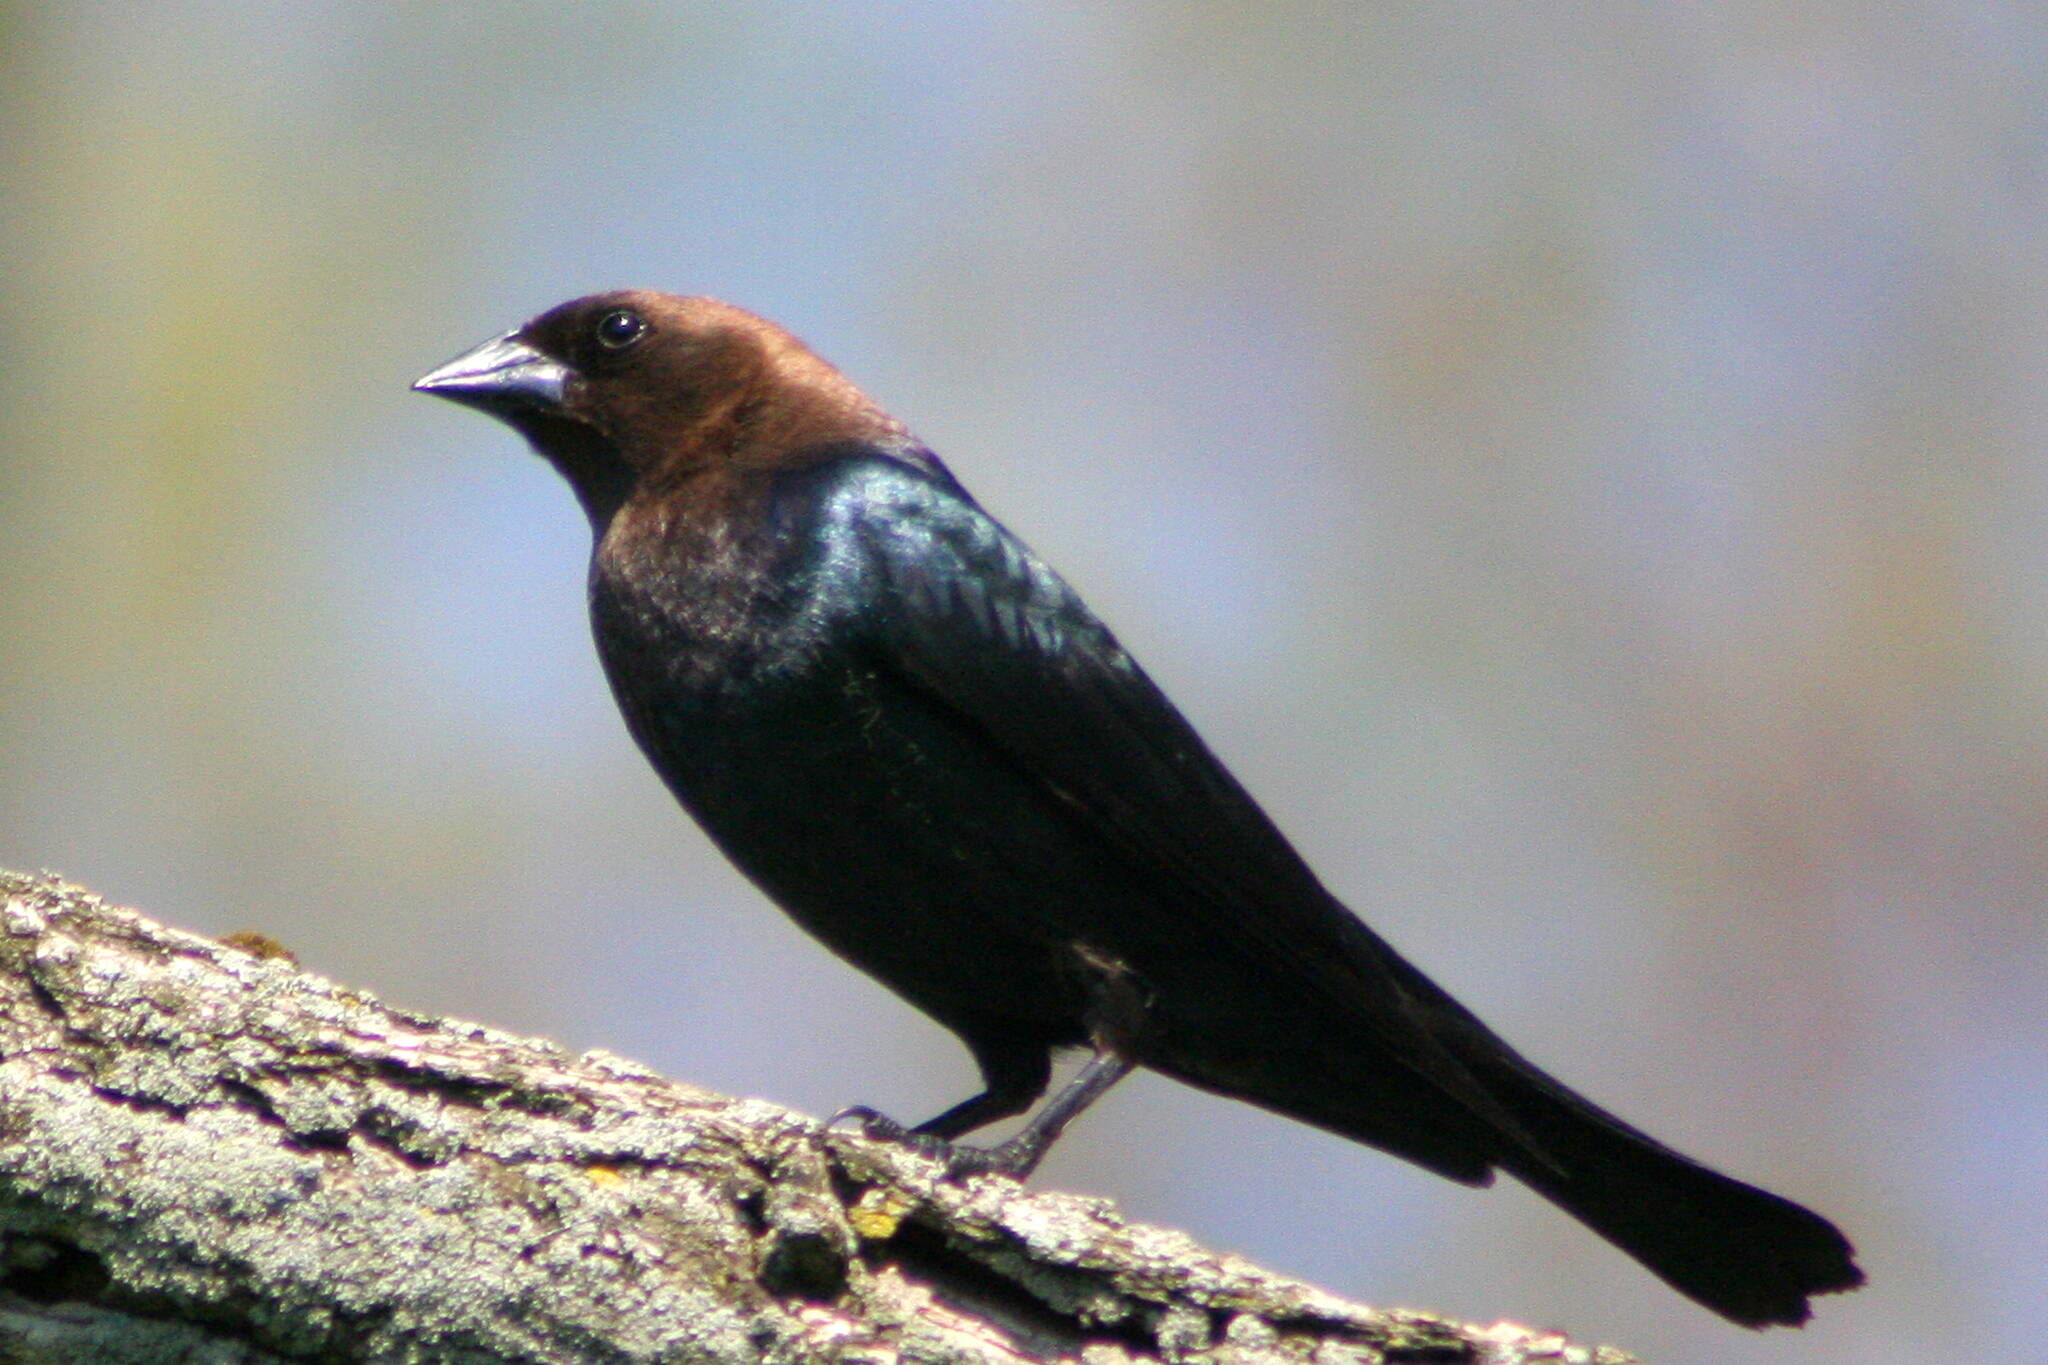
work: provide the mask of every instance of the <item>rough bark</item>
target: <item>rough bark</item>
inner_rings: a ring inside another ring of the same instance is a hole
[[[1357,1362],[1624,1362],[1628,1357],[1506,1324],[1487,1328],[1358,1306],[1199,1247],[1181,1233],[1127,1223],[1103,1200],[1027,1191],[1006,1178],[942,1181],[935,1163],[763,1103],[715,1096],[599,1052],[583,1056],[472,1024],[416,1016],[306,973],[261,939],[225,944],[168,929],[52,878],[0,872],[0,1362],[894,1362]]]

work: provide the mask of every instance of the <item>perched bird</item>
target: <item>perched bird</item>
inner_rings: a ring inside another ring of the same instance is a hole
[[[909,1131],[866,1109],[850,1111],[868,1130],[945,1154],[955,1171],[1029,1172],[1066,1123],[1136,1064],[1328,1129],[1471,1185],[1507,1170],[1706,1307],[1748,1327],[1804,1322],[1810,1296],[1861,1284],[1848,1241],[1821,1216],[1691,1162],[1580,1097],[1522,1057],[1393,950],[1332,895],[1159,689],[1063,580],[985,511],[908,429],[782,328],[715,300],[627,290],[571,301],[429,373],[415,387],[503,418],[565,475],[596,537],[588,584],[597,650],[631,732],[679,800],[737,867],[814,936],[960,1036],[981,1069],[985,1090]],[[990,1149],[951,1146],[951,1139],[1031,1107],[1047,1089],[1055,1050],[1089,1048],[1091,1061],[1015,1138]]]

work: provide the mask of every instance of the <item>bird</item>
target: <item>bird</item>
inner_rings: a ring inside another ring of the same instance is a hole
[[[594,533],[587,587],[596,651],[629,731],[674,795],[736,868],[814,937],[958,1036],[980,1070],[981,1091],[913,1128],[856,1105],[839,1122],[943,1158],[948,1176],[1028,1175],[1069,1122],[1138,1065],[1344,1136],[1471,1186],[1510,1173],[1702,1306],[1748,1328],[1805,1323],[1811,1298],[1862,1284],[1849,1240],[1820,1214],[1691,1161],[1582,1097],[1526,1059],[1403,957],[1336,898],[1116,637],[1056,572],[989,514],[912,431],[786,329],[715,299],[623,289],[568,301],[430,371],[413,387],[504,420],[567,479]],[[1087,1063],[1006,1142],[977,1148],[958,1138],[1030,1110],[1048,1091],[1056,1054],[1084,1052]]]

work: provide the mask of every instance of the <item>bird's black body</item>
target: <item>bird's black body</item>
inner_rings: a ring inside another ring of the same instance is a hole
[[[1807,1296],[1860,1283],[1846,1242],[1827,1221],[1773,1195],[1707,1171],[1584,1101],[1519,1056],[1337,903],[1158,689],[1066,585],[980,508],[927,450],[781,332],[724,306],[636,293],[565,305],[513,338],[549,366],[550,402],[453,392],[509,417],[570,475],[598,532],[589,588],[599,654],[632,732],[670,787],[732,861],[815,936],[962,1037],[983,1069],[988,1090],[921,1129],[947,1139],[1029,1106],[1046,1088],[1052,1050],[1078,1044],[1304,1120],[1476,1184],[1503,1168],[1537,1188],[1692,1297],[1747,1325],[1804,1320]],[[584,335],[624,313],[686,339],[662,368],[622,369]],[[457,362],[423,383],[443,390],[505,371]]]
[[[1437,1039],[1445,997],[1404,987],[1398,958],[1329,895],[1153,684],[1063,582],[989,518],[927,454],[857,446],[796,470],[765,475],[718,523],[752,571],[734,575],[729,557],[662,553],[663,574],[638,573],[645,546],[599,544],[590,582],[598,650],[633,733],[677,795],[735,863],[814,935],[954,1030],[1002,1073],[1043,1077],[1050,1048],[1089,1043],[1092,988],[1102,972],[1127,971],[1147,1004],[1124,1046],[1146,1065],[1358,1134],[1461,1179],[1484,1176],[1493,1146],[1460,1138],[1487,1096]],[[1299,1095],[1264,1097],[1277,1080]]]
[[[1047,945],[1060,905],[1043,894],[1056,870],[1029,856],[1061,816],[1037,801],[1026,777],[976,761],[973,736],[890,665],[872,622],[888,590],[863,531],[886,523],[862,494],[924,480],[873,450],[859,448],[794,473],[764,475],[720,529],[751,566],[744,575],[695,555],[663,556],[668,571],[646,576],[599,544],[589,589],[600,656],[632,732],[677,796],[736,865],[822,942],[993,1053],[1083,1043],[1082,994],[1072,972],[1054,970]]]

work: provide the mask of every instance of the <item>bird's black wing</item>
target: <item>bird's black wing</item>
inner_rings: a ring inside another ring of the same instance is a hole
[[[857,561],[837,568],[865,578],[863,625],[879,665],[956,717],[1043,788],[1046,799],[1078,812],[1088,830],[1176,892],[1187,934],[1267,970],[1285,989],[1320,995],[1330,1016],[1360,1030],[1382,1056],[1399,1062],[1503,1134],[1519,1137],[1521,1128],[1435,1032],[1448,1022],[1484,1029],[1427,982],[1327,892],[1288,842],[1166,697],[1066,583],[945,475],[879,458],[849,461],[834,472],[826,503],[836,541]]]

